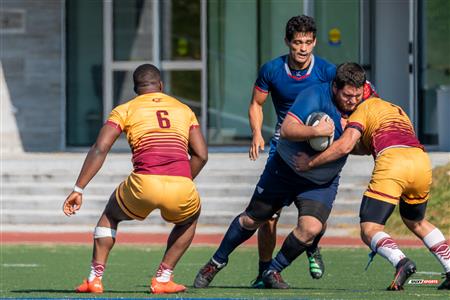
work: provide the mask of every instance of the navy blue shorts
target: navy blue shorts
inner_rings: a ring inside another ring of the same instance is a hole
[[[272,159],[269,159],[256,187],[249,205],[245,212],[251,217],[258,220],[267,220],[271,218],[273,214],[284,206],[289,206],[295,201],[307,200],[317,202],[318,206],[328,211],[327,217],[332,208],[337,192],[340,175],[335,176],[329,183],[319,185],[297,175],[283,160],[277,152]]]

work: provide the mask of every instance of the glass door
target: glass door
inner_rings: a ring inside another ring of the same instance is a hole
[[[205,31],[203,19],[206,1],[185,1],[167,0],[163,1],[141,0],[103,1],[104,23],[104,35],[105,45],[104,50],[103,121],[107,118],[110,112],[114,107],[131,99],[136,96],[133,90],[132,74],[136,67],[145,63],[151,63],[161,69],[164,86],[164,92],[189,105],[196,114],[204,132],[206,128],[206,114],[202,111],[206,103],[206,88],[204,70],[207,63],[203,55]],[[123,138],[118,144],[117,148],[128,148]]]

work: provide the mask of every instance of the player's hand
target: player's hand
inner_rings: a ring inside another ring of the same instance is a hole
[[[64,202],[63,207],[63,211],[66,216],[70,216],[75,214],[81,207],[82,203],[82,194],[73,191],[66,199]]]
[[[259,156],[259,151],[264,151],[264,148],[265,142],[261,134],[262,133],[255,133],[253,136],[252,143],[249,149],[249,156],[250,160],[256,160]]]
[[[292,159],[293,159],[294,166],[296,171],[298,171],[302,172],[310,170],[312,168],[309,166],[309,162],[313,159],[309,155],[303,152],[298,152],[296,156],[295,154]]]
[[[316,136],[332,136],[334,132],[335,128],[333,120],[327,116],[323,116],[317,126],[312,127],[316,130]]]

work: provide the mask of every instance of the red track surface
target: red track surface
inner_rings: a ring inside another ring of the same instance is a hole
[[[72,233],[39,233],[9,232],[0,232],[0,240],[1,244],[38,244],[47,243],[60,244],[92,244],[92,233]],[[131,233],[119,233],[117,236],[117,244],[145,244],[164,245],[167,240],[167,234]],[[342,247],[366,247],[359,238],[343,237],[325,237],[320,241],[321,246]],[[193,245],[219,245],[224,234],[197,234],[194,239]],[[419,247],[423,246],[422,242],[417,239],[412,240],[408,239],[395,239],[400,247]],[[256,235],[244,244],[250,246],[256,246]],[[279,246],[283,242],[284,237],[278,236],[277,243]]]

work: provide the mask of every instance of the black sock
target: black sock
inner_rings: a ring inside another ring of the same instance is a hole
[[[272,261],[269,269],[274,270],[280,272],[285,268],[291,264],[295,259],[305,251],[308,246],[304,243],[297,239],[293,233],[291,232],[287,237],[284,242],[280,250],[277,255]]]
[[[234,250],[238,246],[243,243],[251,237],[257,230],[248,230],[244,228],[240,225],[239,218],[241,216],[237,216],[230,225],[219,247],[215,253],[213,257],[214,260],[222,264],[228,262],[228,257]]]

